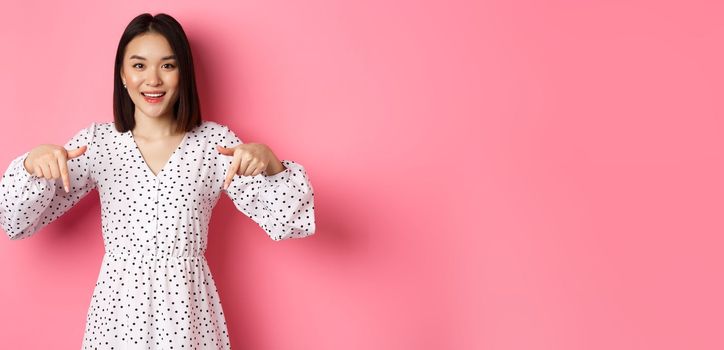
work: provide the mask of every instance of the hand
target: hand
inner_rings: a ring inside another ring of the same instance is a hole
[[[51,144],[43,144],[30,151],[23,164],[27,172],[38,177],[43,177],[47,179],[53,179],[62,178],[66,193],[69,192],[70,185],[67,161],[71,159],[76,158],[84,154],[87,149],[87,145],[82,146],[73,150],[68,151],[64,147]]]
[[[217,149],[222,155],[234,157],[226,173],[224,185],[224,189],[227,189],[235,174],[243,176],[255,176],[266,170],[270,163],[272,163],[276,158],[269,148],[269,147],[263,144],[255,143],[247,143],[228,148],[217,145]]]

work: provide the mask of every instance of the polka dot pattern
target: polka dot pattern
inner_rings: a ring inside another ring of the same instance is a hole
[[[271,239],[276,241],[309,236],[315,233],[314,194],[304,166],[291,160],[282,160],[285,170],[273,175],[235,176],[227,190],[223,189],[224,177],[233,157],[218,154],[216,144],[229,147],[243,143],[228,126],[205,120],[201,125],[188,132],[162,169],[156,175],[148,167],[130,131],[122,133],[116,131],[112,123],[93,123],[78,132],[63,146],[70,150],[88,144],[86,153],[68,161],[71,190],[66,194],[61,179],[45,179],[29,173],[22,166],[29,151],[11,161],[0,182],[0,224],[12,241],[28,238],[67,211],[93,189],[98,191],[101,204],[101,221],[105,252],[87,316],[82,349],[230,349],[229,335],[219,295],[204,254],[207,246],[208,228],[212,211],[223,192],[230,197],[236,209],[255,221]]]

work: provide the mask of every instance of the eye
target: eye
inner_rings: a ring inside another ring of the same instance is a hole
[[[132,67],[136,67],[138,65],[143,65],[140,63],[135,63],[137,64],[133,64]]]
[[[170,66],[171,68],[175,68],[175,65],[171,64],[164,64]]]

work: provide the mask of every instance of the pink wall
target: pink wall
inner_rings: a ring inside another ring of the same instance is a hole
[[[0,20],[2,78],[0,97],[4,109],[0,161],[5,167],[12,158],[40,143],[62,143],[90,121],[111,121],[112,61],[122,29],[138,13],[168,12],[183,24],[193,45],[205,118],[229,124],[243,140],[268,143],[280,158],[297,160],[307,168],[315,188],[317,234],[309,239],[274,242],[224,197],[215,210],[207,256],[222,298],[234,349],[723,349],[722,215],[724,192],[722,95],[724,31],[721,2],[611,1],[303,1],[178,1],[128,1],[99,5],[97,1],[3,3]],[[98,194],[94,191],[73,209],[27,241],[0,240],[0,348],[69,349],[80,347],[86,314],[103,255]]]

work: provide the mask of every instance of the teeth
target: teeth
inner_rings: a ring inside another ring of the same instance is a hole
[[[165,93],[152,94],[142,93],[144,96],[151,97],[159,97],[164,95]]]

